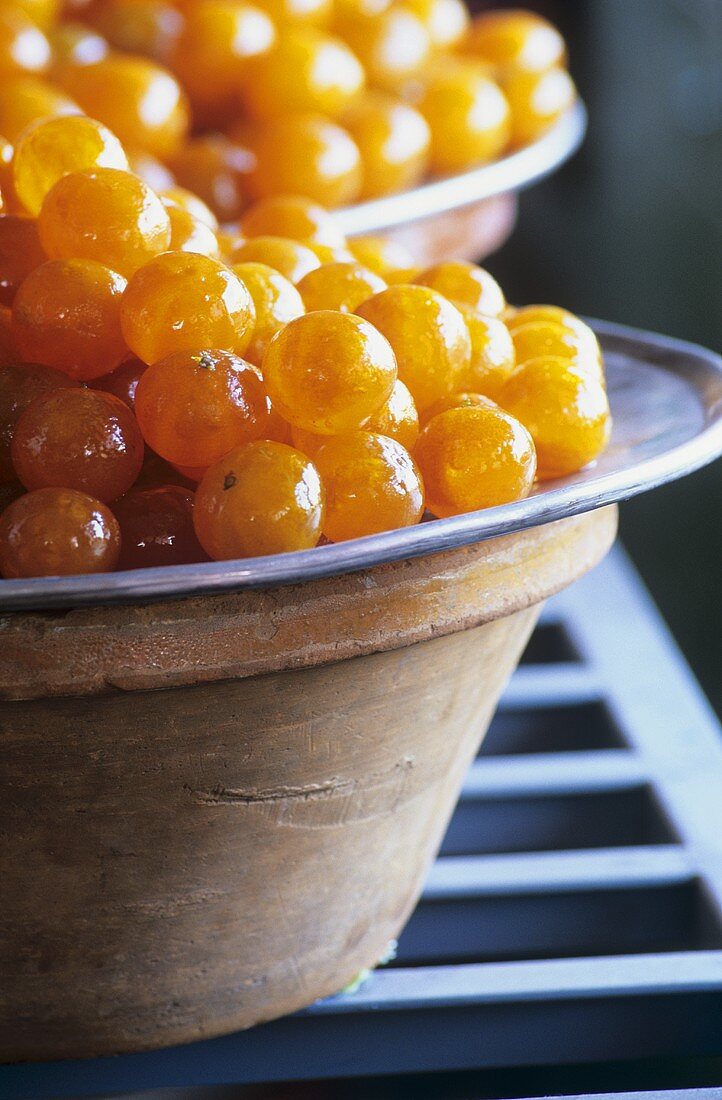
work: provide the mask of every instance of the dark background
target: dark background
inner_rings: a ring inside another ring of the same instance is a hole
[[[720,351],[722,341],[722,0],[558,0],[527,3],[557,23],[569,45],[571,71],[590,112],[589,132],[581,152],[561,172],[521,196],[519,223],[511,239],[488,263],[512,301],[551,301],[577,312],[689,339]],[[629,502],[622,509],[621,536],[714,705],[722,715],[722,522],[722,462],[692,476]]]

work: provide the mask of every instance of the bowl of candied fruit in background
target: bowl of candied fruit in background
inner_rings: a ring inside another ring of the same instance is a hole
[[[479,95],[492,114],[540,84],[570,92],[557,32],[528,17],[472,25],[456,0],[369,6],[346,0],[305,4],[94,2],[76,5],[79,22],[54,21],[55,4],[27,1],[0,7],[0,309],[0,713],[7,794],[0,800],[4,853],[0,1053],[5,1060],[98,1055],[157,1047],[252,1026],[336,992],[383,958],[417,900],[468,766],[545,599],[595,564],[615,537],[617,500],[692,469],[722,449],[720,363],[703,349],[603,324],[595,328],[555,305],[510,306],[487,270],[451,256],[448,239],[417,236],[418,254],[377,235],[347,236],[344,227],[380,196],[360,190],[400,116],[404,133],[434,133],[434,118]],[[461,178],[472,160],[499,169],[507,147],[498,140],[459,165],[444,142],[397,184],[403,201]],[[355,187],[311,193],[324,148]],[[399,37],[418,46],[412,72],[385,71],[386,46]],[[335,218],[317,198],[346,207]]]

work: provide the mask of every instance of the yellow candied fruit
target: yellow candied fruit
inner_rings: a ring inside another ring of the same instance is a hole
[[[386,288],[386,283],[377,275],[355,262],[353,263],[331,263],[323,265],[307,273],[298,284],[298,290],[302,297],[307,311],[318,310],[334,310],[352,314],[363,301]]]

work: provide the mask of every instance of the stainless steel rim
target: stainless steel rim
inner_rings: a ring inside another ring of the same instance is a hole
[[[312,579],[357,571],[401,559],[426,555],[509,534],[618,502],[694,471],[722,453],[722,357],[697,345],[608,323],[592,321],[606,353],[621,360],[616,374],[623,377],[625,356],[650,374],[636,383],[636,400],[648,409],[652,435],[656,419],[674,425],[677,406],[686,393],[693,414],[688,438],[661,444],[657,453],[650,453],[649,443],[629,443],[617,448],[619,467],[609,472],[588,470],[577,476],[553,483],[523,501],[311,550],[257,558],[130,571],[112,574],[0,581],[0,610],[69,608],[94,604],[148,601],[304,582]],[[652,400],[650,385],[658,392]],[[625,394],[619,393],[620,410]]]
[[[336,217],[345,235],[364,234],[399,226],[444,213],[508,192],[521,190],[554,171],[578,149],[586,133],[587,117],[583,104],[579,100],[547,133],[530,145],[499,160],[463,173],[427,182],[412,190],[366,202],[338,211]]]

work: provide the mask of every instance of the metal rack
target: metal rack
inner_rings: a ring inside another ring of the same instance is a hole
[[[395,962],[373,974],[357,991],[327,1000],[291,1017],[242,1033],[159,1052],[70,1063],[0,1067],[0,1094],[6,1100],[23,1100],[169,1087],[629,1059],[659,1056],[686,1057],[722,1054],[722,741],[718,724],[625,557],[617,549],[596,571],[551,602],[504,697],[481,753],[472,768],[420,905],[402,935]]]

